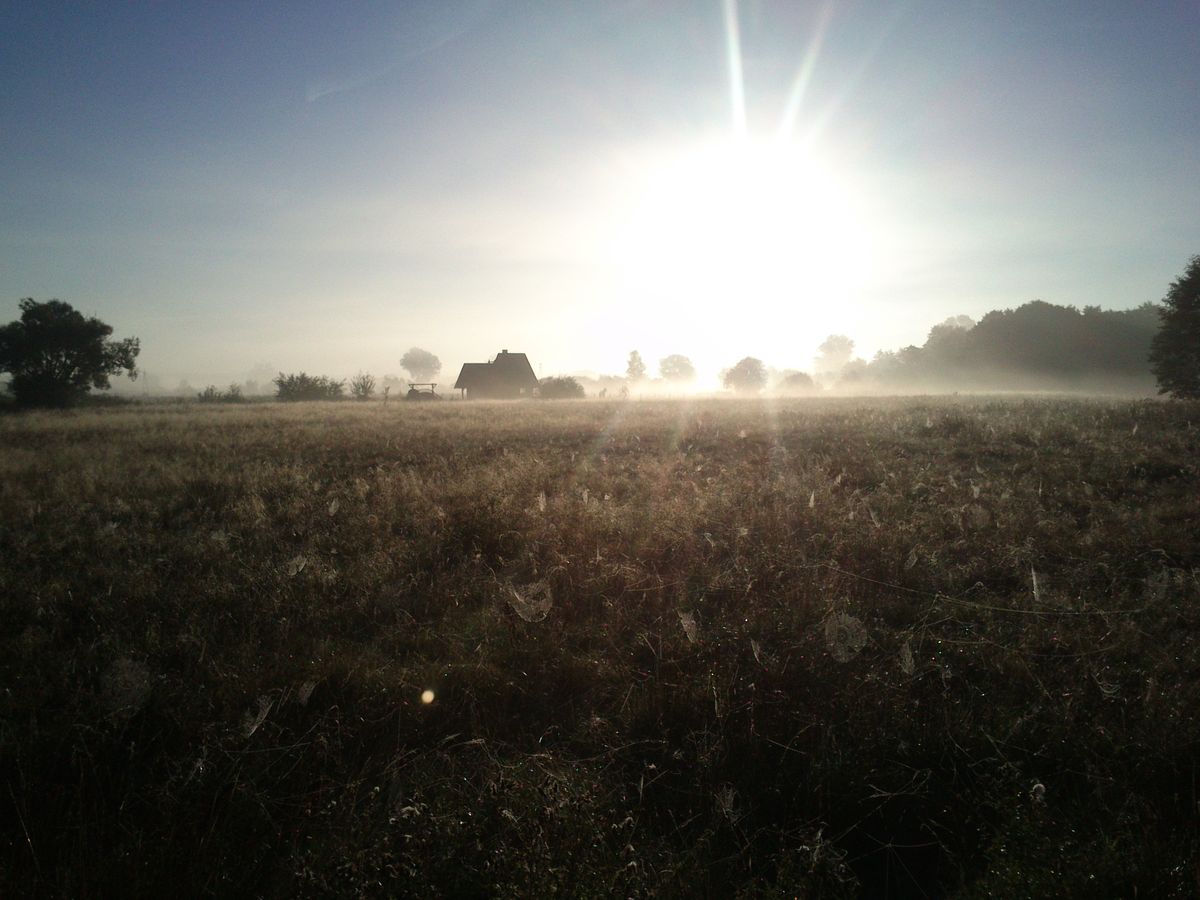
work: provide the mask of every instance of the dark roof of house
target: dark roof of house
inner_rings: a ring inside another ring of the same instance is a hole
[[[490,367],[490,363],[464,363],[457,380],[454,385],[454,389],[470,389],[489,379],[488,371]]]
[[[478,390],[499,387],[505,387],[516,389],[537,387],[538,380],[525,353],[510,353],[504,349],[492,361],[485,363],[464,363],[457,380],[454,385],[454,389]]]

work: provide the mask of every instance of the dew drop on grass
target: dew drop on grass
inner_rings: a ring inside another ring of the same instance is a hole
[[[825,635],[827,648],[834,659],[840,662],[848,662],[860,652],[867,642],[867,632],[862,622],[857,617],[844,613],[833,613],[825,621]]]
[[[100,702],[107,713],[127,718],[140,709],[145,703],[151,692],[152,680],[149,670],[142,663],[123,657],[117,659],[104,670],[101,679]]]
[[[250,711],[243,717],[242,728],[244,737],[249,738],[260,728],[265,721],[273,705],[272,697],[265,694],[258,698],[258,706],[257,711]]]
[[[549,585],[546,581],[538,581],[519,589],[514,586],[509,586],[509,593],[508,604],[524,621],[532,623],[540,622],[546,619],[553,605],[553,600]]]
[[[693,613],[686,611],[679,611],[678,615],[681,626],[689,643],[696,644],[699,639],[699,631],[698,624]]]
[[[992,516],[989,510],[985,507],[979,504],[969,504],[964,511],[964,520],[967,527],[976,530],[984,529],[991,525],[992,521]]]
[[[297,692],[297,700],[301,706],[306,706],[312,695],[317,685],[315,680],[310,679],[303,682]]]

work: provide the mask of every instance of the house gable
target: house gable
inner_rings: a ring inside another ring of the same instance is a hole
[[[477,399],[511,399],[531,395],[539,383],[525,353],[513,353],[503,350],[492,361],[485,363],[464,363],[453,388],[464,392],[467,397]]]

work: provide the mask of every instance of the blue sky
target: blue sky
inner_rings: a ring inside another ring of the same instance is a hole
[[[1200,246],[1200,10],[1196,3],[1016,2],[484,2],[108,4],[3,3],[0,24],[0,318],[15,318],[20,297],[61,298],[143,340],[142,367],[166,381],[227,382],[262,364],[340,375],[399,372],[398,356],[415,343],[440,355],[449,381],[461,362],[485,359],[503,347],[525,350],[542,373],[621,370],[631,348],[651,360],[683,352],[709,372],[753,354],[778,367],[806,368],[826,333],[849,333],[864,354],[920,341],[937,320],[1033,300],[1123,308],[1158,299]],[[723,152],[735,142],[786,143],[782,154]],[[779,129],[792,96],[793,128]]]

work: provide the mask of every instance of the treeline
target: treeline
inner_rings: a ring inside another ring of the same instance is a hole
[[[989,312],[976,325],[965,317],[955,317],[932,328],[923,347],[910,346],[897,351],[880,351],[869,364],[857,359],[846,364],[838,374],[837,386],[849,389],[860,387],[899,390],[934,390],[952,387],[956,390],[1110,388],[1153,389],[1154,379],[1149,362],[1150,345],[1160,325],[1159,307],[1150,303],[1125,311],[1105,311],[1094,305],[1081,309],[1038,301],[1029,302],[1015,309]]]

